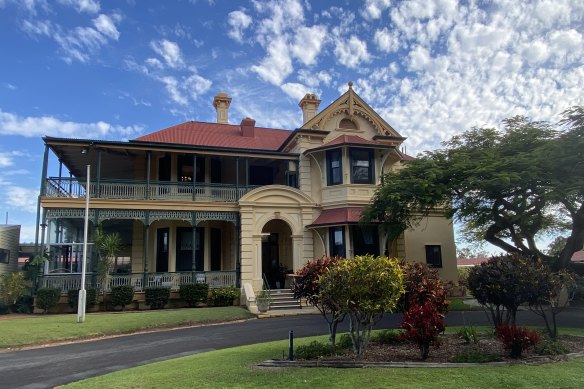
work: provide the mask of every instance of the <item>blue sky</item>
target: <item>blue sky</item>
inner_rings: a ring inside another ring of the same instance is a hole
[[[9,224],[22,224],[21,241],[34,240],[35,214],[42,162],[42,136],[126,140],[188,120],[215,121],[212,97],[221,90],[233,97],[229,120],[237,124],[245,115],[256,119],[258,126],[294,129],[300,125],[301,113],[297,103],[306,92],[317,93],[325,107],[346,90],[348,81],[354,81],[354,89],[408,140],[405,144],[409,155],[438,147],[442,141],[473,126],[498,126],[502,119],[519,113],[537,120],[557,121],[557,114],[569,106],[584,104],[584,2],[567,0],[458,2],[453,0],[398,1],[392,0],[351,1],[281,0],[259,1],[195,0],[159,1],[37,0],[0,0],[0,223],[4,223],[7,211]],[[53,158],[53,173],[57,165]]]

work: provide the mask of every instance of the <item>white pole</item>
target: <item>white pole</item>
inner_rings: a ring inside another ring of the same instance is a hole
[[[85,283],[86,274],[87,252],[88,229],[89,209],[90,187],[90,165],[87,165],[86,192],[85,210],[84,227],[83,253],[82,260],[82,264],[81,287],[79,293],[78,307],[77,320],[78,323],[83,323],[85,320],[86,296]]]

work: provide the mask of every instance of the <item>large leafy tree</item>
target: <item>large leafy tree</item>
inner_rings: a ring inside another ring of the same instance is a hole
[[[479,237],[510,253],[518,253],[555,262],[560,269],[567,266],[573,253],[581,249],[584,243],[584,107],[574,107],[562,112],[563,119],[556,125],[544,122],[531,121],[521,115],[505,120],[503,130],[488,128],[474,128],[445,142],[442,149],[426,153],[407,163],[407,168],[387,173],[364,215],[364,220],[381,220],[389,233],[390,238],[394,239],[405,230],[416,225],[422,218],[434,212],[439,212],[463,222],[468,233],[475,237]],[[566,230],[569,235],[557,256],[548,255],[537,246],[538,238],[545,234]]]

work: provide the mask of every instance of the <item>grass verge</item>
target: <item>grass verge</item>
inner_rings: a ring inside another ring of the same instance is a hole
[[[29,317],[7,320],[0,320],[0,348],[18,347],[30,345],[97,337],[108,335],[125,334],[147,329],[214,323],[244,319],[255,316],[242,307],[215,307],[213,308],[201,308],[114,313],[99,313],[87,314],[85,323],[77,323],[75,314]]]
[[[361,387],[374,388],[455,388],[466,387],[481,388],[508,387],[512,388],[557,387],[574,388],[581,387],[583,380],[584,358],[563,362],[540,365],[513,365],[501,367],[449,368],[432,369],[428,368],[358,369],[294,368],[261,368],[254,366],[257,362],[269,359],[280,358],[287,347],[287,341],[281,341],[214,351],[152,364],[112,373],[67,385],[67,388],[153,388],[161,387],[188,388],[195,386],[199,388],[311,388],[324,387],[347,388]],[[306,344],[315,339],[326,341],[326,337],[297,339],[296,345]],[[561,330],[562,334],[584,335],[584,331],[580,329]]]
[[[450,301],[448,308],[449,311],[478,311],[482,310],[482,307],[474,305],[471,305],[466,303],[464,298],[458,297],[452,297],[447,299]]]

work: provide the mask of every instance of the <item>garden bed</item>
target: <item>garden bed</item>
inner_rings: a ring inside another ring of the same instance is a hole
[[[439,349],[431,348],[429,356],[425,361],[421,361],[419,349],[416,344],[405,341],[397,341],[389,343],[371,342],[362,358],[358,358],[348,349],[341,350],[336,355],[319,357],[314,359],[291,361],[267,361],[259,364],[260,366],[319,367],[338,367],[342,368],[353,367],[459,367],[468,366],[499,365],[554,362],[584,356],[584,337],[572,336],[560,336],[558,340],[560,346],[564,349],[562,353],[550,353],[548,345],[547,350],[543,349],[544,345],[554,344],[548,341],[540,343],[539,348],[532,348],[525,351],[520,359],[513,359],[508,356],[502,345],[494,336],[486,335],[480,335],[477,343],[467,344],[460,335],[448,334],[441,336],[442,345]],[[461,355],[466,355],[461,361]]]

